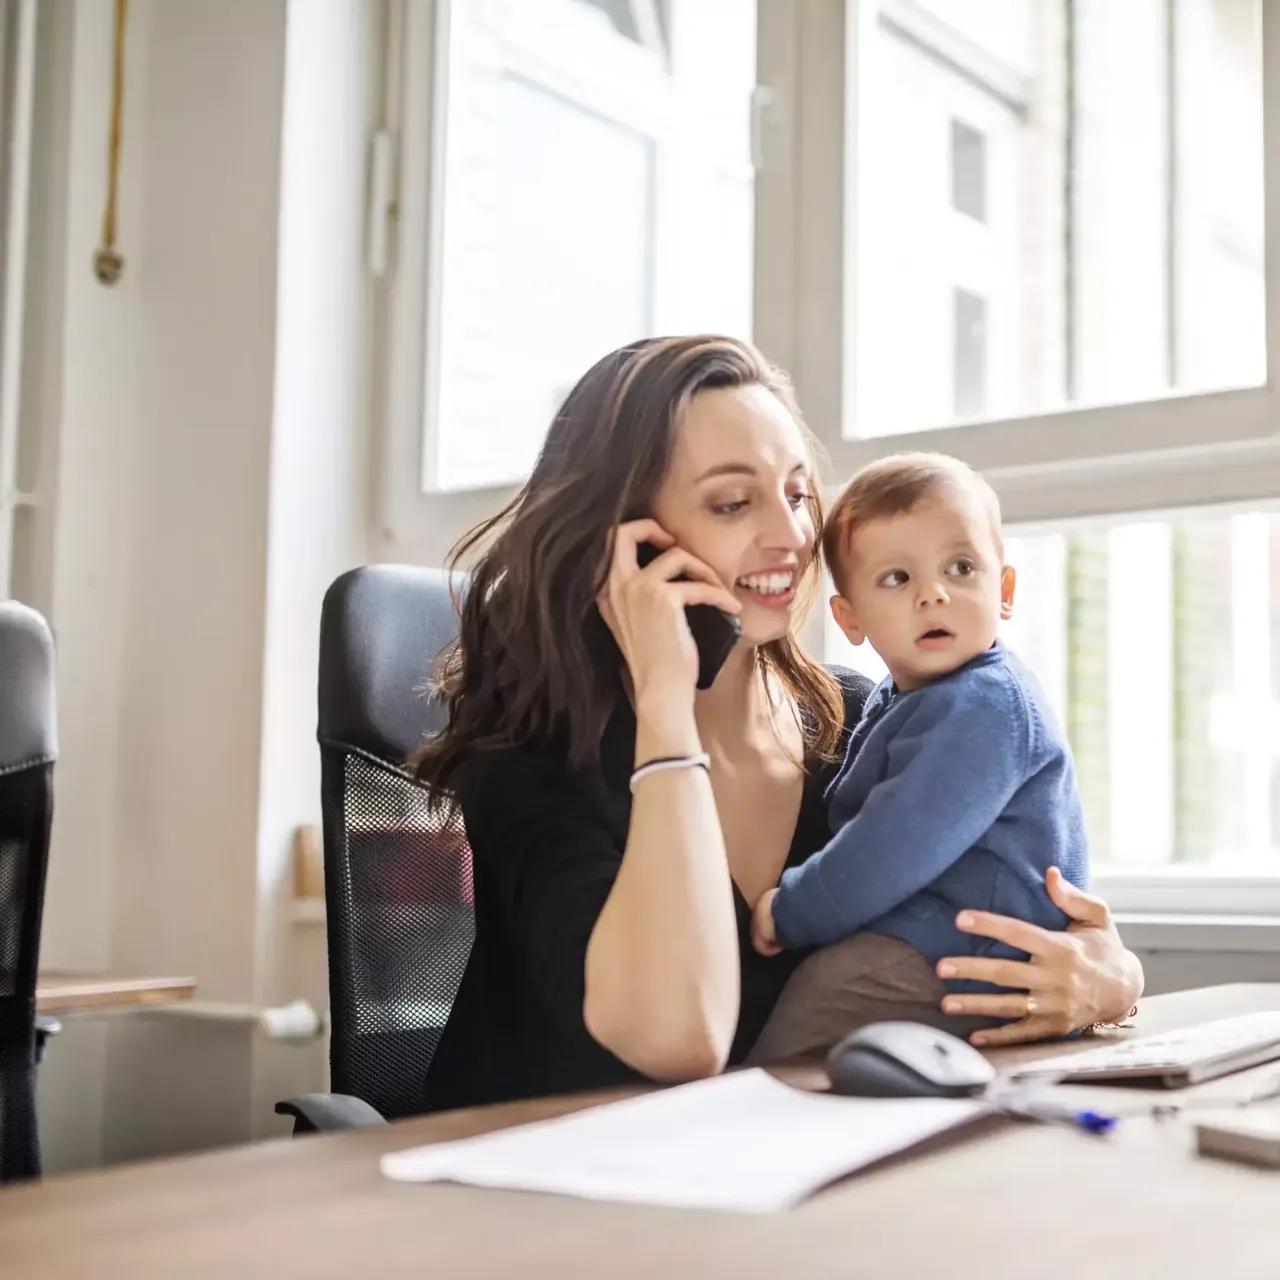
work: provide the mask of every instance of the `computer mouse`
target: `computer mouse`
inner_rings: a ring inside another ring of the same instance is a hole
[[[948,1033],[920,1023],[895,1021],[870,1024],[848,1034],[829,1052],[826,1063],[833,1093],[866,1097],[955,1097],[981,1094],[997,1075],[991,1064],[970,1044]]]

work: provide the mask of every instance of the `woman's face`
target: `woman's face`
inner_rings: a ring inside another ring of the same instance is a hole
[[[799,581],[814,552],[815,534],[809,499],[814,481],[802,434],[787,408],[764,386],[708,389],[696,395],[678,424],[672,463],[654,500],[652,515],[682,546],[712,568],[743,605],[739,618],[744,641],[757,646],[783,637],[789,630]]]

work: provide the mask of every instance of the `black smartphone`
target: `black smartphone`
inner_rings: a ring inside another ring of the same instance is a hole
[[[740,638],[741,628],[737,618],[711,605],[700,604],[686,607],[686,618],[698,652],[699,666],[696,687],[701,690],[709,688]],[[662,551],[653,544],[645,542],[637,545],[637,562],[642,569],[660,555]]]

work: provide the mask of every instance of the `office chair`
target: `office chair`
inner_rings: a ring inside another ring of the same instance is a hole
[[[35,1006],[39,945],[52,815],[52,775],[57,752],[53,641],[45,620],[33,610],[13,601],[0,602],[0,1183],[38,1177],[41,1171],[36,1108],[36,1072],[47,1037],[59,1029],[56,1020],[36,1017]]]
[[[446,825],[427,811],[428,792],[410,776],[403,762],[441,722],[440,710],[428,704],[424,688],[439,653],[457,636],[458,621],[447,573],[380,564],[357,569],[340,576],[326,593],[321,616],[318,705],[331,1031],[331,1082],[334,1093],[306,1095],[278,1103],[275,1111],[295,1117],[294,1133],[372,1124],[421,1112],[424,1080],[463,974],[474,936],[470,852],[460,822]]]

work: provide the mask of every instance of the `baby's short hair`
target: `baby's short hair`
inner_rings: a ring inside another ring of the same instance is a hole
[[[1001,514],[999,502],[990,485],[973,469],[959,460],[941,453],[915,452],[896,454],[878,459],[858,471],[833,504],[823,528],[822,550],[828,569],[838,586],[845,555],[856,530],[871,521],[906,514],[924,500],[944,489],[965,492],[977,498],[989,515],[996,544],[1002,554]]]

